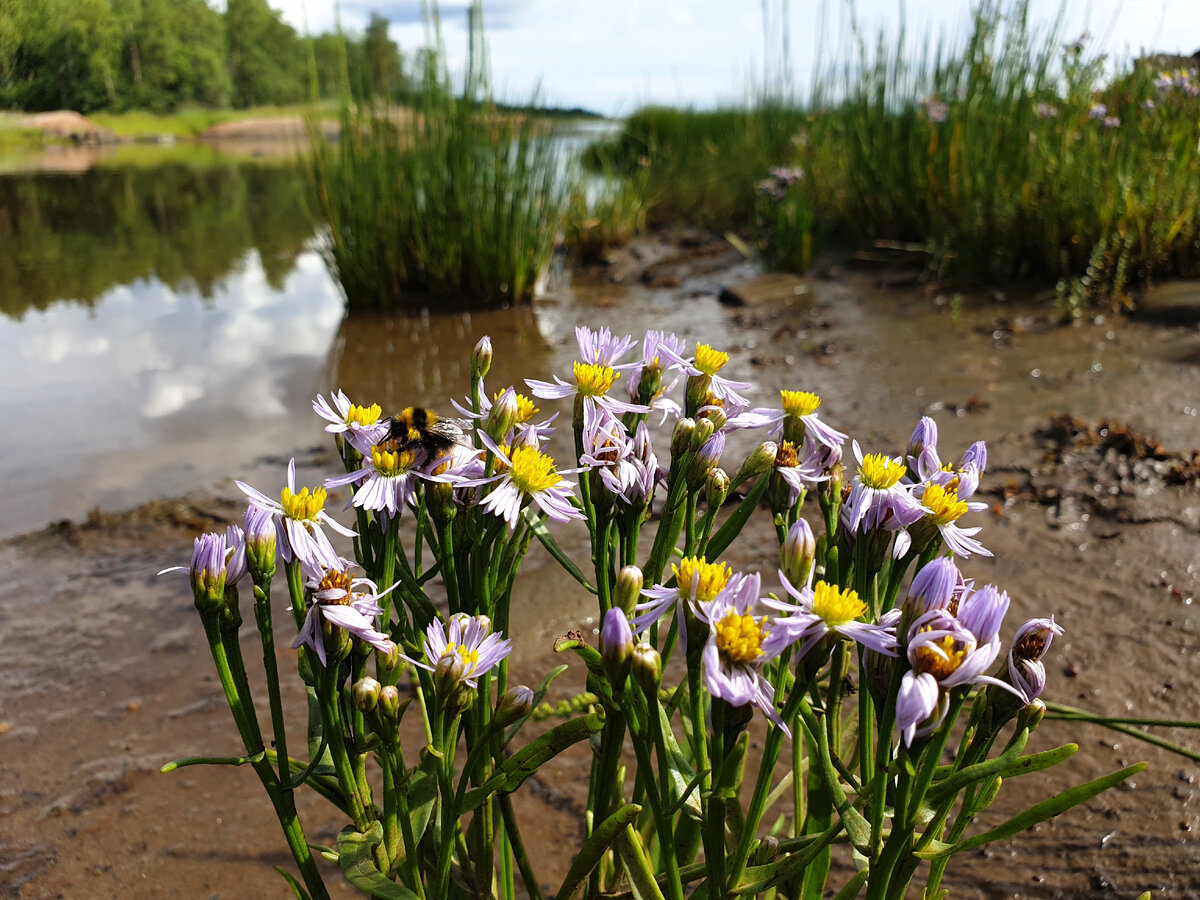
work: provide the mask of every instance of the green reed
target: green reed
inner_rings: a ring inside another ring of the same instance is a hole
[[[531,117],[499,113],[491,100],[483,58],[481,17],[476,6],[471,17],[471,61],[463,89],[454,89],[439,40],[431,53],[411,108],[344,107],[340,140],[334,144],[316,137],[309,168],[326,226],[326,257],[331,273],[339,280],[352,307],[424,306],[430,298],[486,304],[521,302],[531,298],[537,279],[546,271],[567,201],[566,169],[544,123]]]

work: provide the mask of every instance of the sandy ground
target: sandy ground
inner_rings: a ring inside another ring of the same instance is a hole
[[[978,518],[995,561],[971,560],[967,574],[1000,585],[1014,597],[1005,636],[1025,617],[1053,613],[1068,633],[1051,648],[1049,698],[1110,713],[1200,719],[1200,619],[1196,612],[1200,510],[1193,469],[1200,401],[1200,337],[1193,326],[1149,324],[1101,315],[1074,327],[1057,327],[1043,308],[1004,298],[961,304],[871,270],[831,268],[738,308],[715,302],[721,287],[752,274],[733,256],[708,253],[690,263],[668,248],[645,248],[544,304],[546,318],[633,330],[660,326],[731,349],[731,373],[763,385],[755,401],[767,404],[779,386],[820,392],[827,420],[852,432],[869,450],[901,448],[919,414],[936,417],[948,455],[981,437],[989,442],[991,465],[982,489],[993,508]],[[240,507],[221,496],[202,496],[52,529],[0,545],[0,891],[17,898],[290,897],[273,867],[291,860],[250,770],[190,768],[164,776],[157,769],[172,757],[240,751],[183,580],[154,573],[187,560],[195,533],[240,515]],[[1200,766],[1104,730],[1047,722],[1034,738],[1040,748],[1075,740],[1081,751],[1062,771],[1007,783],[985,825],[1074,783],[1143,759],[1151,767],[1126,785],[1032,831],[956,862],[946,881],[952,897],[1133,897],[1146,890],[1177,898],[1200,897]],[[579,785],[587,774],[587,750],[578,748],[543,769],[518,796],[544,882],[557,885],[582,832]],[[551,563],[534,556],[523,578],[515,676],[535,684],[549,665],[552,638],[575,626],[590,634],[588,610]],[[760,516],[732,560],[739,566],[773,569],[766,516]],[[321,801],[310,797],[300,808],[312,841],[331,843],[341,823]],[[551,699],[582,689],[580,666],[573,662]],[[1195,732],[1158,730],[1164,736],[1200,748]],[[292,665],[285,626],[277,638],[284,671]],[[254,660],[257,636],[249,624],[243,634],[247,660]],[[331,874],[334,897],[354,895]],[[1161,442],[1121,432],[1118,421]],[[555,352],[571,357],[566,338]],[[506,336],[492,333],[500,354]]]

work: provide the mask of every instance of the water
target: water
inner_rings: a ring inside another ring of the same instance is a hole
[[[62,519],[82,520],[92,509],[122,510],[156,498],[217,489],[234,477],[254,481],[273,493],[287,458],[321,445],[320,426],[309,411],[313,396],[339,388],[392,410],[415,402],[443,408],[466,391],[469,352],[481,334],[491,333],[504,349],[492,378],[510,381],[547,370],[555,314],[536,316],[530,309],[444,316],[345,315],[340,289],[324,268],[305,178],[289,160],[238,160],[201,147],[132,148],[133,154],[49,154],[16,173],[0,161],[0,411],[10,436],[0,460],[0,537],[23,533]],[[558,139],[567,155],[576,152],[592,134],[568,134]]]

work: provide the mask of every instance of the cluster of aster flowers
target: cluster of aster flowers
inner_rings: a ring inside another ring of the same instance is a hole
[[[385,416],[378,405],[358,405],[340,391],[312,403],[338,448],[344,471],[315,486],[298,487],[294,460],[277,500],[238,481],[249,502],[243,525],[198,539],[188,572],[230,700],[251,760],[263,761],[252,702],[236,638],[236,585],[251,578],[266,660],[272,660],[269,587],[278,563],[287,572],[299,672],[317,696],[308,731],[323,736],[347,811],[379,874],[445,897],[453,877],[473,881],[479,895],[492,896],[490,875],[471,861],[495,859],[495,833],[481,824],[511,817],[490,795],[513,787],[565,746],[597,733],[587,825],[641,815],[641,806],[626,805],[622,751],[628,731],[642,768],[656,751],[660,773],[637,782],[665,842],[663,857],[675,862],[671,820],[687,801],[705,805],[719,824],[737,789],[721,780],[738,771],[736,745],[755,710],[770,722],[763,764],[770,773],[784,739],[803,740],[821,779],[848,768],[836,755],[846,686],[858,672],[860,722],[877,723],[878,735],[860,740],[858,789],[875,786],[873,847],[879,850],[888,787],[872,770],[900,752],[923,758],[929,789],[953,715],[972,693],[990,710],[991,733],[1037,701],[1047,681],[1042,657],[1061,628],[1048,617],[1018,627],[1006,658],[1001,657],[1008,594],[965,577],[959,565],[992,554],[966,519],[986,506],[974,499],[988,463],[983,441],[957,455],[943,452],[934,420],[923,417],[898,455],[865,448],[828,422],[818,393],[784,387],[776,405],[754,406],[752,385],[728,377],[726,351],[655,330],[641,338],[580,326],[571,375],[485,390],[493,349],[486,338],[475,347],[469,396],[454,405],[463,420],[447,423],[426,409]],[[555,647],[579,651],[589,665],[588,704],[604,707],[536,740],[513,758],[504,748],[546,689],[505,688],[512,642],[505,634],[518,568],[535,538],[596,598],[603,618],[598,651],[568,634]],[[760,805],[734,848],[726,848],[723,824],[705,827],[706,870],[714,895],[732,893],[750,860]],[[768,578],[723,558],[752,515],[765,506],[778,543],[778,567]],[[410,769],[399,743],[400,677],[409,672],[430,751]],[[267,662],[280,773],[258,772],[274,799],[292,779],[277,685]],[[411,830],[403,787],[421,778],[438,795],[436,828]],[[548,525],[586,524],[594,575],[585,575],[560,549]],[[575,455],[563,469],[548,450],[558,413],[538,408],[544,402],[568,401]],[[384,768],[384,805],[374,804],[363,768],[375,749]],[[331,493],[344,496],[354,527],[341,524],[325,509]],[[677,646],[687,672],[674,687],[663,678]],[[686,754],[669,734],[673,710],[683,710]],[[313,896],[313,873],[299,841],[292,848]],[[704,786],[698,801],[670,795],[678,783]],[[615,886],[609,864],[591,887],[593,897]],[[464,736],[469,756],[459,774],[453,759]],[[683,884],[668,868],[667,887],[681,900]],[[353,543],[352,563],[334,545]]]

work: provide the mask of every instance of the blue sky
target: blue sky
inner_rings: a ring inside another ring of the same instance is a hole
[[[824,59],[835,58],[844,42],[847,4],[841,0],[485,0],[484,14],[494,87],[502,98],[524,102],[537,91],[542,103],[583,107],[618,116],[648,102],[703,106],[744,97],[748,86],[761,77],[765,58],[779,59],[778,49],[785,32],[790,42],[789,56],[798,86],[805,90],[819,46]],[[1088,29],[1105,52],[1121,59],[1148,50],[1189,54],[1200,48],[1200,0],[1070,0],[1063,30],[1068,38]],[[425,44],[420,0],[340,0],[341,19],[347,28],[361,29],[374,9],[391,20],[391,36],[407,51]],[[906,18],[910,35],[961,34],[973,4],[967,0],[908,0]],[[334,27],[335,0],[271,0],[293,26],[316,33]],[[445,0],[441,5],[445,43],[452,65],[461,64],[466,48],[464,0]],[[901,0],[856,0],[858,19],[870,34],[898,27]],[[1048,22],[1059,12],[1060,0],[1030,0],[1034,16]],[[773,55],[764,52],[764,5]]]

